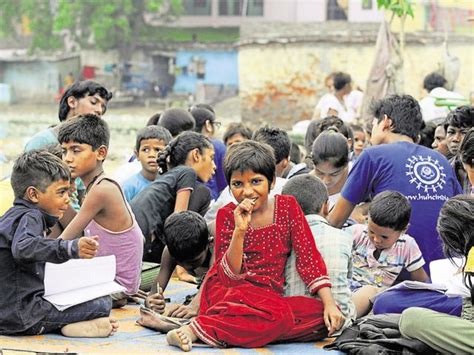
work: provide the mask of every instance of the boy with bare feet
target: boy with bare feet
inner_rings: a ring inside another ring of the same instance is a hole
[[[106,337],[113,334],[118,326],[117,321],[108,318],[111,308],[111,299],[107,296],[77,305],[60,312],[50,303],[42,298],[44,291],[44,278],[45,262],[61,263],[73,258],[92,258],[96,255],[98,247],[97,237],[84,237],[71,241],[46,239],[46,235],[48,231],[64,213],[69,203],[70,174],[67,166],[57,156],[45,151],[31,151],[21,155],[15,163],[11,177],[11,182],[15,195],[14,205],[0,219],[0,308],[0,334],[13,335],[35,335],[62,330],[64,336],[77,337]]]

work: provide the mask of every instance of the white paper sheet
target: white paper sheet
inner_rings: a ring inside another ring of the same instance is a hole
[[[463,259],[459,258],[454,258],[454,264],[448,259],[435,260],[430,263],[430,268],[431,278],[433,283],[437,283],[445,285],[447,289],[446,295],[451,297],[456,296],[470,297],[470,292],[463,282],[463,276],[460,270],[461,265],[463,265]]]
[[[114,281],[116,269],[115,255],[99,257],[91,259],[74,259],[61,264],[46,263],[44,283],[45,289],[45,293],[43,297],[50,302],[59,310],[63,310],[73,306],[96,298],[115,293],[125,291],[125,288]]]

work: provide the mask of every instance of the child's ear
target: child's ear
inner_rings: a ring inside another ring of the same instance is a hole
[[[328,216],[329,212],[329,200],[326,200],[323,204],[322,208],[321,209],[321,214],[325,219]]]
[[[201,155],[198,148],[196,148],[190,151],[190,152],[193,162],[197,162],[201,159]]]
[[[205,124],[204,126],[207,132],[212,132],[213,130],[212,122],[210,120],[206,120]]]
[[[104,161],[107,155],[108,149],[105,145],[101,145],[96,151],[97,155],[97,159],[100,161]]]
[[[29,186],[26,190],[25,192],[25,196],[27,200],[31,201],[33,203],[37,203],[39,202],[38,197],[38,191],[35,187],[31,186]]]
[[[391,119],[385,114],[384,113],[383,124],[383,130],[386,130],[391,131],[391,128],[393,123]]]
[[[73,96],[69,96],[67,99],[67,103],[70,109],[72,109],[76,108],[78,100]]]

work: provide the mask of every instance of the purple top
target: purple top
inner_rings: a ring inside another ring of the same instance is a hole
[[[85,229],[92,235],[99,235],[99,248],[97,256],[102,256],[115,255],[116,259],[116,276],[115,281],[126,288],[126,294],[132,295],[136,293],[139,288],[143,253],[144,237],[126,200],[124,199],[127,209],[131,216],[133,221],[132,226],[122,231],[114,232],[104,228],[93,220],[88,225]],[[104,178],[116,184],[124,196],[122,191],[117,183],[109,178],[103,177],[94,184],[99,184]]]

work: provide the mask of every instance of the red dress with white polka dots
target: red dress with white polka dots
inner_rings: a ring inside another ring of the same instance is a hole
[[[301,296],[283,298],[284,274],[285,265],[292,248],[296,254],[296,267],[301,277],[313,295],[321,288],[331,286],[324,262],[316,247],[309,227],[302,211],[293,196],[275,195],[274,221],[271,225],[254,229],[250,226],[244,238],[244,254],[241,273],[236,275],[229,266],[226,253],[231,241],[234,229],[234,217],[233,212],[236,206],[231,203],[219,210],[216,221],[215,263],[208,273],[202,288],[201,301],[199,314],[191,324],[192,331],[204,342],[215,347],[237,346],[244,347],[259,347],[275,341],[292,340],[305,341],[321,339],[327,335],[323,317],[323,306],[319,299]]]

